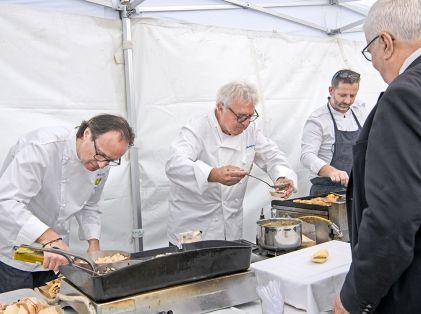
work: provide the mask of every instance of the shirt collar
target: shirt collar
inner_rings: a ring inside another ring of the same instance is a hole
[[[215,130],[216,128],[217,135],[220,141],[221,147],[226,147],[238,150],[240,150],[241,146],[241,138],[242,138],[241,134],[239,135],[232,136],[232,135],[225,134],[222,130],[220,125],[216,117],[216,113],[214,109],[210,114],[210,119],[211,123],[214,127]]]
[[[421,48],[420,48],[415,51],[405,60],[400,69],[399,74],[403,73],[410,65],[416,59],[420,56],[421,56]]]

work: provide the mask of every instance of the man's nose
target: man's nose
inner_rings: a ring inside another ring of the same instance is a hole
[[[99,167],[100,169],[101,167],[101,169],[106,167],[108,165],[108,161],[97,161],[97,163]]]
[[[241,123],[241,124],[244,128],[245,130],[249,125],[251,123],[249,119],[248,119],[242,122]]]
[[[343,103],[347,104],[348,105],[352,104],[352,98],[350,97],[345,97],[343,101]]]

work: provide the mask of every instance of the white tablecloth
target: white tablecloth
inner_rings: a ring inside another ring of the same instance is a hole
[[[259,301],[253,301],[255,302],[251,302],[233,307],[225,309],[214,311],[209,313],[216,314],[266,314],[262,312],[261,302]],[[284,311],[283,314],[305,314],[306,312],[307,311],[297,309],[290,306],[286,304],[284,307]]]
[[[251,264],[251,268],[255,271],[259,285],[265,285],[271,280],[278,280],[281,285],[281,291],[285,298],[285,302],[297,308],[305,310],[309,313],[317,314],[323,312],[331,310],[335,297],[339,292],[342,286],[351,262],[351,252],[349,243],[334,240],[269,259]],[[311,255],[320,249],[327,249],[329,252],[329,258],[324,264],[316,264],[311,261]]]

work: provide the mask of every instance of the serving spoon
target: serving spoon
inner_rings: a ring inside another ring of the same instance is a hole
[[[260,181],[264,183],[271,188],[275,189],[275,190],[279,189],[281,191],[288,185],[272,185],[270,184],[266,181],[250,174],[247,174],[247,176],[251,177]]]

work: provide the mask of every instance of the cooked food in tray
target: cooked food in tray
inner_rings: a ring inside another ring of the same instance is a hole
[[[117,253],[110,256],[98,257],[95,261],[96,264],[103,264],[114,263],[120,261],[126,260],[127,258],[127,256],[125,256],[119,253]]]
[[[339,201],[338,200],[340,197],[340,195],[330,193],[324,197],[317,197],[309,199],[297,199],[293,200],[293,202],[298,203],[314,205],[326,206],[330,206],[333,202]]]

